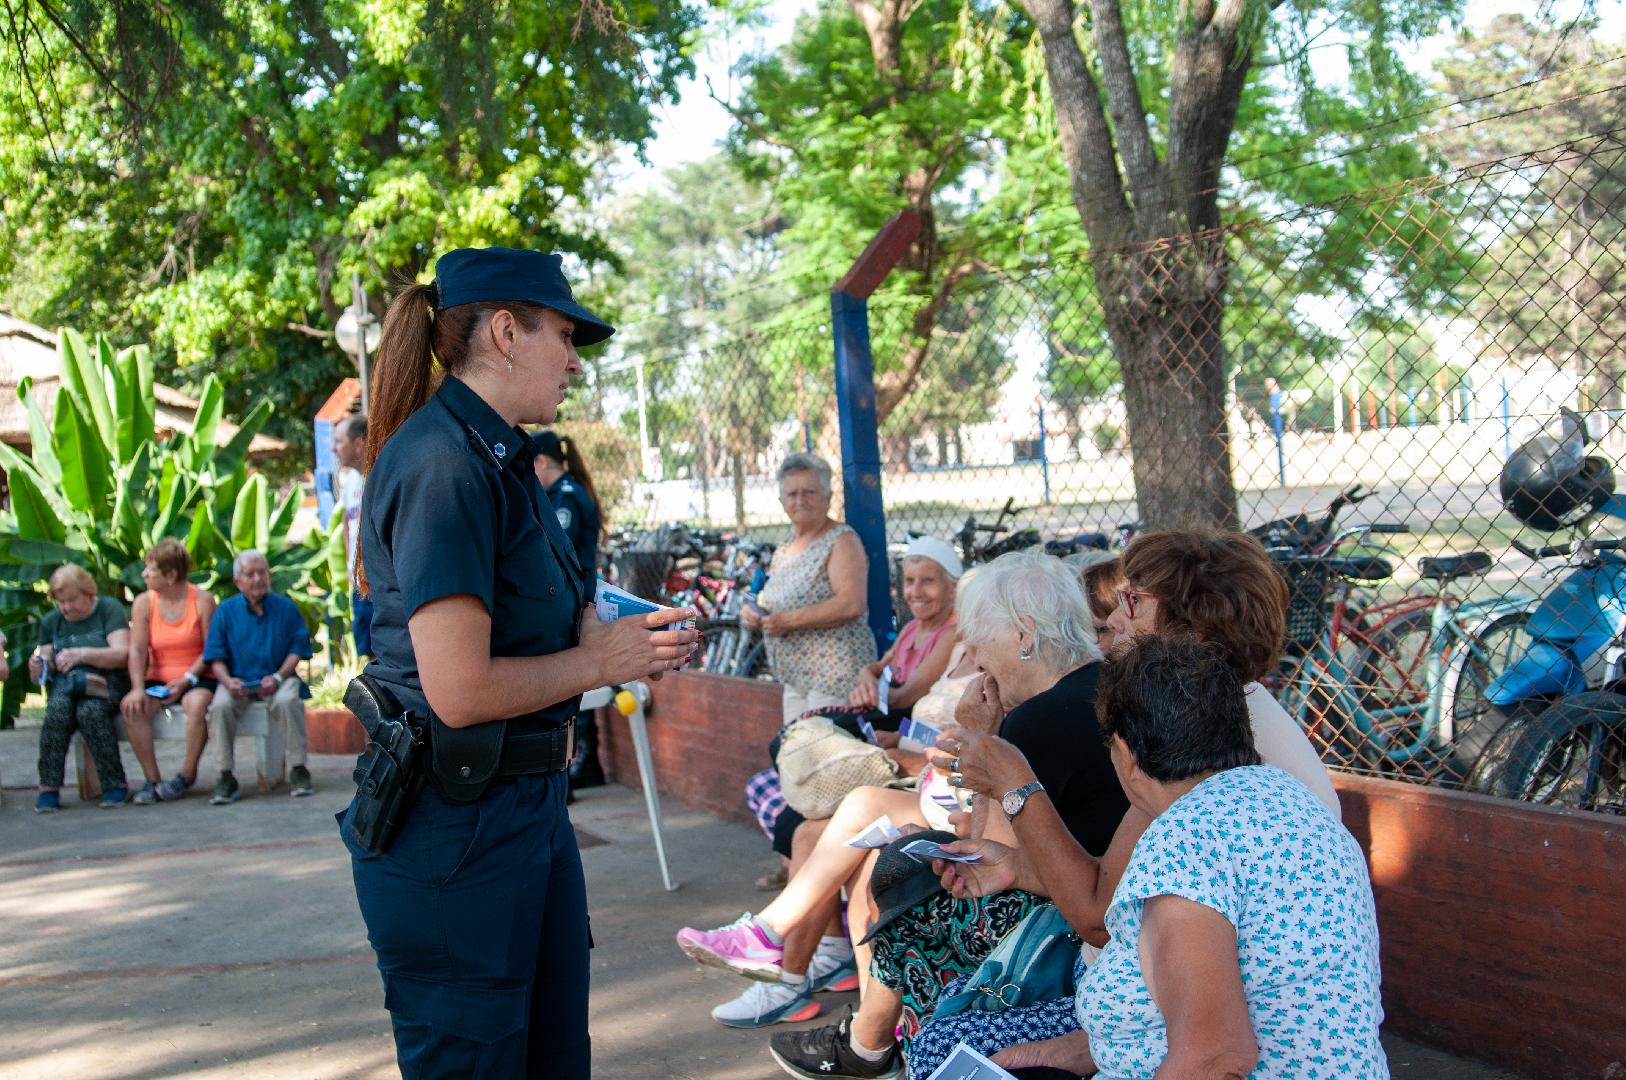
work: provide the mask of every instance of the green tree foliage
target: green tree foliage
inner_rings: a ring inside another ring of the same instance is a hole
[[[1397,44],[1434,32],[1442,18],[1456,16],[1461,0],[1411,0],[1398,6],[1346,0],[1322,4],[1262,0],[1166,5],[1122,4],[1117,0],[1021,0],[1040,38],[1074,205],[1085,230],[1104,321],[1122,376],[1140,514],[1149,524],[1233,523],[1236,514],[1227,429],[1227,311],[1234,256],[1223,207],[1315,204],[1427,163],[1418,149],[1402,137],[1426,90],[1398,59]],[[1333,243],[1314,249],[1333,255],[1313,278],[1322,289],[1357,282],[1371,261],[1359,246]],[[1325,154],[1330,134],[1370,128],[1375,122],[1389,124],[1382,136],[1342,154]],[[1398,235],[1425,228],[1396,207],[1388,230]],[[1224,167],[1236,161],[1247,185],[1239,199]]]
[[[1601,40],[1588,23],[1551,27],[1506,14],[1465,38],[1436,64],[1444,91],[1455,98],[1474,97],[1528,82],[1531,86],[1470,105],[1471,114],[1486,121],[1446,137],[1443,150],[1455,164],[1541,152],[1504,168],[1487,170],[1472,194],[1474,212],[1506,223],[1490,241],[1484,262],[1492,270],[1465,290],[1468,313],[1489,343],[1515,362],[1541,356],[1583,374],[1597,373],[1595,396],[1619,408],[1626,363],[1626,320],[1619,297],[1626,288],[1626,141],[1608,134],[1622,123],[1621,65],[1602,62],[1626,51],[1626,43]]]
[[[158,5],[126,0],[0,0],[0,146],[1,298],[39,323],[129,326],[132,337],[174,344],[156,362],[195,385],[208,371],[221,374],[233,410],[265,395],[278,401],[274,432],[308,448],[312,411],[352,366],[323,335],[348,302],[351,276],[358,273],[378,309],[394,276],[417,274],[435,253],[460,245],[513,244],[574,252],[586,262],[615,261],[605,237],[568,211],[616,144],[642,145],[651,135],[651,111],[692,68],[685,51],[699,20],[697,4],[659,0],[581,0],[580,4],[466,0],[236,0]]]
[[[248,445],[273,414],[269,403],[259,403],[223,447],[216,438],[224,419],[222,382],[212,374],[205,379],[191,434],[158,438],[150,349],[139,345],[117,352],[102,334],[90,342],[70,329],[60,336],[62,380],[48,413],[27,381],[18,389],[29,416],[32,448],[28,456],[0,443],[11,509],[0,513],[0,626],[11,645],[12,677],[5,684],[0,716],[13,717],[28,687],[24,657],[37,639],[37,620],[52,606],[43,583],[57,566],[70,562],[83,566],[96,578],[103,593],[126,603],[145,587],[141,577],[145,553],[164,536],[183,539],[193,560],[195,583],[217,594],[231,589],[231,560],[238,552],[252,547],[268,556],[273,588],[297,601],[312,627],[325,618],[348,618],[342,527],[294,541],[289,538],[302,492],[297,486],[277,502],[265,475],[248,467]]]
[[[733,460],[753,459],[768,446],[783,403],[772,368],[744,339],[753,333],[750,323],[778,302],[762,290],[777,258],[767,196],[761,186],[744,181],[720,156],[672,168],[652,190],[612,201],[604,211],[606,230],[622,272],[603,281],[603,294],[622,320],[608,347],[586,359],[591,390],[565,411],[560,428],[580,435],[595,471],[615,470],[614,490],[624,491],[643,472],[642,441],[667,475],[697,475],[703,483],[729,469]],[[599,484],[607,519],[619,509],[623,518],[635,518],[639,508],[616,506],[606,495],[608,480]],[[743,507],[743,470],[734,468],[737,505]],[[590,422],[604,419],[614,409],[621,431]]]
[[[1024,17],[1003,5],[975,0],[925,0],[919,3],[826,0],[801,19],[787,47],[748,63],[729,150],[748,176],[770,184],[789,221],[779,240],[791,295],[823,297],[888,219],[904,209],[918,213],[924,227],[872,304],[878,411],[883,422],[920,388],[936,364],[963,372],[969,354],[962,345],[938,340],[944,325],[968,326],[977,306],[955,298],[986,286],[982,274],[1027,265],[1043,252],[1027,243],[1024,227],[1043,225],[1044,206],[1054,206],[1065,190],[1065,174],[1047,155],[1054,142],[1039,56]],[[809,310],[796,307],[783,317],[800,321]],[[984,366],[979,373],[992,378],[998,369]]]

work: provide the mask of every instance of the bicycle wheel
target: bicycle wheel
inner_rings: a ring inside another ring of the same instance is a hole
[[[1498,733],[1510,723],[1510,714],[1487,700],[1485,693],[1490,683],[1525,655],[1532,641],[1528,629],[1530,612],[1517,610],[1497,617],[1464,649],[1459,641],[1457,655],[1448,657],[1443,676],[1439,738],[1448,751],[1445,762],[1448,783],[1463,784]]]
[[[773,676],[767,660],[764,644],[759,634],[753,633],[746,642],[746,647],[731,674],[745,678],[771,680]]]
[[[747,633],[735,617],[698,619],[696,627],[701,634],[693,665],[694,670],[723,674],[729,674],[740,647],[741,636]]]
[[[1507,761],[1494,778],[1494,793],[1522,800],[1616,814],[1626,813],[1626,695],[1607,691],[1592,691],[1565,697],[1523,725],[1508,752]]]
[[[1417,719],[1392,725],[1386,732],[1387,746],[1408,748],[1406,760],[1393,762],[1388,770],[1398,776],[1460,787],[1494,736],[1508,722],[1508,715],[1487,700],[1484,692],[1494,678],[1522,656],[1529,643],[1527,612],[1517,611],[1499,616],[1470,640],[1454,637],[1441,657],[1439,716],[1432,734],[1425,731],[1423,711],[1429,704],[1428,666],[1432,644],[1432,612],[1423,608],[1390,619],[1373,638],[1374,650],[1362,659],[1361,670],[1371,708],[1417,707]]]

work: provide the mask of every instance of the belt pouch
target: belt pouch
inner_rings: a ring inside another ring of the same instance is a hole
[[[508,721],[502,719],[465,728],[452,728],[432,714],[430,725],[431,776],[439,794],[450,803],[467,803],[477,801],[498,773]]]

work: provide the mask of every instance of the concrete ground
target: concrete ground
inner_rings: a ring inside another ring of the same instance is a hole
[[[104,811],[76,801],[70,778],[62,814],[32,814],[37,728],[0,733],[0,1016],[0,1077],[36,1080],[140,1080],[165,1077],[382,1078],[395,1075],[387,1014],[332,817],[348,801],[350,757],[313,757],[317,796],[295,800],[282,791],[217,808],[197,794],[179,803]],[[668,806],[664,834],[678,891],[663,891],[641,797],[611,786],[585,792],[572,811],[584,849],[594,929],[592,1014],[596,1076],[608,1080],[660,1077],[766,1080],[782,1075],[766,1052],[766,1033],[725,1029],[710,1021],[708,1009],[746,986],[730,975],[700,969],[680,956],[670,937],[681,925],[718,926],[761,900],[749,883],[770,864],[762,837],[751,828]],[[1511,1074],[1387,1037],[1392,1074],[1402,1080],[1519,1080]],[[856,995],[823,995],[826,1015],[837,1015]],[[178,744],[159,744],[165,775],[176,766]],[[238,747],[239,762],[253,762],[252,738]],[[141,775],[126,750],[126,770]]]

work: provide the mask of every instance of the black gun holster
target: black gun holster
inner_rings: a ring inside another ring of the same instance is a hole
[[[351,837],[363,849],[376,855],[385,852],[426,783],[427,750],[423,722],[400,706],[393,694],[372,676],[363,674],[352,680],[345,694],[344,705],[358,717],[368,736],[368,745],[354,772],[357,793],[349,826]]]

